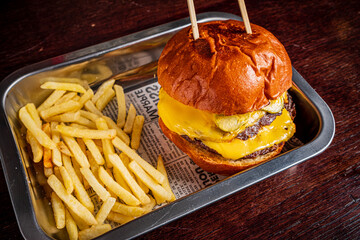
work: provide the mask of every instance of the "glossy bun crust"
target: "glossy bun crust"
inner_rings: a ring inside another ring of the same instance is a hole
[[[191,27],[185,28],[171,38],[163,50],[158,63],[158,81],[165,91],[173,98],[187,105],[214,113],[229,115],[240,114],[257,110],[268,104],[270,99],[275,99],[292,86],[292,70],[290,60],[283,45],[270,32],[259,26],[251,24],[253,34],[247,35],[243,22],[232,20],[227,21],[216,21],[199,24],[200,38],[194,42]]]
[[[217,154],[208,151],[188,141],[176,133],[168,129],[162,121],[163,120],[159,119],[159,124],[164,134],[180,149],[184,152],[199,166],[206,171],[218,174],[227,175],[231,175],[249,168],[254,166],[260,163],[268,160],[272,158],[280,153],[285,143],[280,143],[277,149],[269,153],[252,158],[241,159],[235,160],[227,159]]]

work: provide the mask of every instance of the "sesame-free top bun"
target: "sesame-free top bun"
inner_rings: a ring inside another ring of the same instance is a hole
[[[292,70],[290,60],[284,47],[275,36],[265,29],[251,23],[252,33],[247,35],[243,22],[232,20],[226,21],[216,21],[199,24],[200,37],[195,41],[190,27],[183,29],[171,38],[163,50],[158,63],[158,81],[168,95],[184,104],[214,113],[228,115],[240,114],[257,110],[268,104],[270,99],[275,99],[292,86]]]

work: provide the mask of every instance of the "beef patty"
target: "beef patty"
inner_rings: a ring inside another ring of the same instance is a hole
[[[256,135],[263,126],[269,125],[274,121],[277,116],[281,115],[281,113],[277,113],[273,114],[267,112],[258,122],[251,126],[246,128],[235,137],[242,140],[246,140]],[[240,159],[254,158],[260,155],[264,155],[270,152],[275,151],[278,147],[283,146],[284,142],[276,144],[268,148],[263,149],[252,153]],[[201,140],[196,138],[192,139],[186,135],[181,135],[181,137],[190,142],[206,150],[215,154],[220,154],[216,151],[210,148],[204,144]],[[284,104],[284,108],[288,111],[292,119],[296,118],[295,117],[296,113],[295,105],[289,93],[287,93],[288,101]]]

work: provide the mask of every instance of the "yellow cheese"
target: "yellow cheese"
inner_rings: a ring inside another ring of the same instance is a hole
[[[229,133],[218,128],[215,122],[217,115],[209,112],[199,110],[181,103],[177,101],[168,95],[160,88],[159,96],[158,113],[165,125],[172,131],[180,135],[186,135],[193,139],[196,138],[201,140],[208,147],[215,150],[225,158],[237,160],[256,151],[264,149],[287,140],[291,138],[295,132],[295,126],[287,110],[283,108],[282,114],[275,119],[269,126],[262,127],[257,135],[245,141],[233,138],[240,132],[257,121],[257,119],[249,119],[247,123],[235,131]],[[259,118],[264,115],[258,114],[251,114]],[[263,113],[265,111],[256,111]]]
[[[160,89],[159,94],[158,113],[165,125],[172,131],[180,135],[186,135],[192,138],[197,138],[203,140],[213,141],[218,142],[231,141],[238,133],[242,131],[247,127],[256,123],[265,113],[264,111],[257,111],[247,115],[248,116],[245,123],[235,130],[231,132],[227,132],[220,129],[216,124],[216,118],[219,118],[219,115],[197,109],[183,104],[169,96],[163,89]]]
[[[260,129],[257,135],[245,141],[239,139],[235,139],[230,142],[225,142],[221,143],[208,141],[203,141],[204,144],[210,148],[215,150],[221,155],[226,158],[235,160],[241,158],[254,152],[260,150],[264,149],[288,140],[294,135],[295,131],[295,125],[292,120],[287,110],[283,108],[282,114],[275,119],[269,126],[265,126]]]

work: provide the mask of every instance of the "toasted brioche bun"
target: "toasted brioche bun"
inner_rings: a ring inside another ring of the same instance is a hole
[[[260,109],[269,103],[269,99],[275,99],[292,86],[292,70],[290,60],[284,47],[275,36],[265,29],[251,23],[253,34],[247,34],[243,22],[232,20],[227,21],[216,21],[199,24],[200,38],[194,42],[191,27],[183,29],[171,38],[163,50],[158,63],[158,81],[168,95],[184,104],[203,110],[218,114],[230,115],[246,113]]]
[[[238,159],[238,160],[227,159],[223,157],[218,154],[207,151],[207,150],[188,141],[176,133],[168,129],[159,117],[159,123],[160,127],[165,135],[180,149],[184,152],[200,167],[204,170],[210,172],[225,175],[231,175],[249,168],[254,166],[260,163],[268,160],[280,153],[284,145],[284,143],[279,144],[278,148],[275,150],[266,154],[251,158]]]

